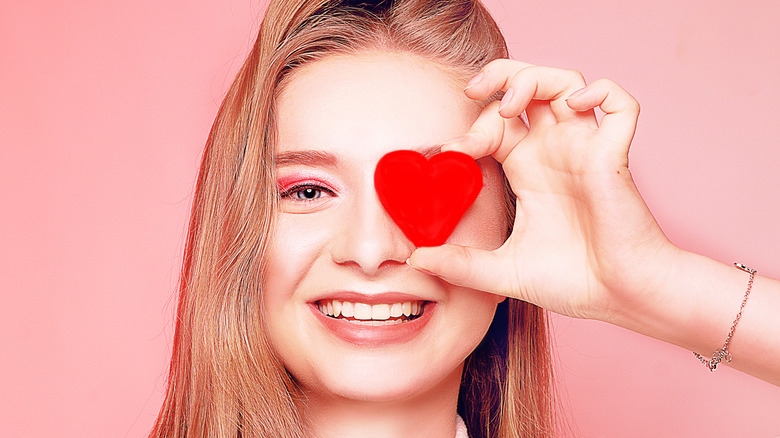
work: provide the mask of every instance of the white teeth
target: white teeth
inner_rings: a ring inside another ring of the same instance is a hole
[[[372,319],[371,315],[372,313],[371,306],[367,304],[361,303],[355,303],[354,308],[354,318],[362,320],[368,320]]]
[[[380,304],[378,305],[371,306],[371,319],[376,320],[385,320],[389,319],[390,315],[390,306],[387,304]]]
[[[337,318],[341,317],[348,318],[352,318],[362,321],[375,321],[383,323],[385,322],[389,323],[394,321],[403,322],[402,316],[410,317],[419,315],[423,313],[424,305],[424,301],[409,301],[400,303],[368,305],[364,303],[333,300],[323,300],[317,303],[317,307],[323,314]]]
[[[354,310],[353,303],[344,301],[342,304],[341,314],[345,317],[353,317],[354,315]]]

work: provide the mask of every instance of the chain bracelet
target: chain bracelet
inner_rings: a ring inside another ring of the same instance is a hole
[[[732,356],[728,349],[728,347],[733,336],[736,328],[740,320],[752,288],[755,276],[757,271],[746,266],[740,263],[734,263],[734,266],[750,274],[747,288],[738,313],[729,331],[726,339],[722,348],[716,350],[713,354],[710,360],[705,359],[703,356],[695,352],[693,354],[705,365],[709,368],[711,372],[715,370],[720,363],[725,360],[729,364],[732,360]]]

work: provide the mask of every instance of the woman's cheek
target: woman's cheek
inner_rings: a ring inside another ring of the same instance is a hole
[[[318,257],[321,257],[328,243],[332,224],[327,223],[326,214],[288,214],[282,213],[277,221],[269,258],[269,267],[266,283],[272,286],[279,285],[283,289],[287,289],[284,294],[288,296],[294,293],[294,285],[306,276]]]
[[[285,362],[291,355],[282,353],[288,346],[297,345],[302,337],[306,338],[306,333],[298,333],[304,327],[298,323],[300,318],[305,316],[308,309],[304,304],[306,298],[301,289],[302,285],[311,284],[327,247],[332,230],[314,215],[281,213],[276,222],[276,227],[267,258],[268,262],[263,285],[263,311],[265,315],[265,328],[272,346]]]

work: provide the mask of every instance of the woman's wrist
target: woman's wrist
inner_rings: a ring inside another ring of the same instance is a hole
[[[750,274],[729,264],[722,263],[678,248],[666,252],[658,262],[665,266],[665,274],[659,274],[659,281],[652,286],[655,290],[638,294],[630,304],[619,307],[609,322],[625,328],[684,348],[710,359],[715,351],[722,348],[737,315],[747,290]],[[779,328],[772,313],[780,310],[780,287],[776,281],[756,275],[751,294],[738,324],[735,328],[728,350],[734,358],[731,366],[776,384],[780,383],[777,367],[771,363],[780,363],[780,348],[770,335]]]
[[[745,273],[733,267],[671,245],[654,258],[647,270],[654,279],[643,282],[638,291],[623,292],[617,300],[620,304],[615,306],[612,323],[642,334],[692,350],[714,350],[722,341],[739,306],[747,279]]]

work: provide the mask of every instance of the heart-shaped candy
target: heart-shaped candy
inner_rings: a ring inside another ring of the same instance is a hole
[[[435,246],[443,244],[455,228],[462,216],[477,197],[483,185],[481,169],[473,158],[461,152],[449,151],[437,154],[428,160],[420,153],[409,150],[398,150],[387,154],[378,161],[374,176],[374,184],[380,201],[391,217],[407,237],[417,246]]]

